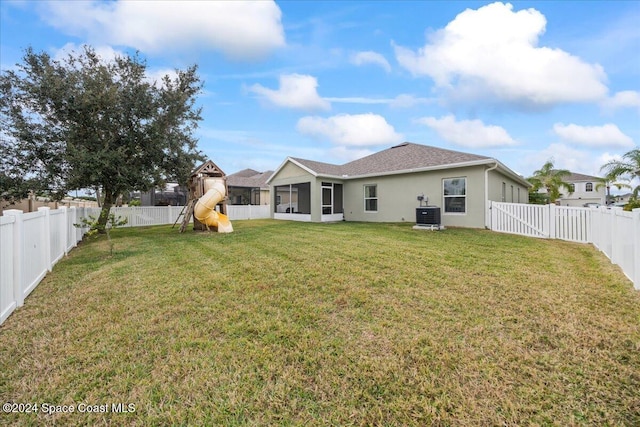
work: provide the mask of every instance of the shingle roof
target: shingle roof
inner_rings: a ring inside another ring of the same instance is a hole
[[[318,174],[338,176],[355,176],[433,167],[445,165],[449,165],[482,160],[491,160],[488,157],[445,149],[413,143],[406,142],[342,165],[337,165],[296,158],[292,159]]]
[[[596,181],[600,179],[600,178],[594,176],[586,175],[578,173],[571,172],[571,174],[565,177],[563,181],[570,182],[592,181]]]
[[[404,143],[348,163],[342,166],[342,174],[351,176],[371,174],[432,167],[436,166],[449,165],[482,160],[490,160],[489,157],[412,143],[406,142]]]
[[[260,174],[258,171],[248,168],[243,170],[234,173],[234,174],[228,176],[250,177]]]
[[[342,175],[342,170],[343,166],[320,162],[297,158],[293,158],[291,159],[306,167],[312,171],[318,174],[325,175],[334,175],[338,176]]]
[[[500,170],[525,185],[531,186],[526,180],[495,159],[489,157],[467,153],[414,143],[406,142],[387,149],[347,163],[342,165],[337,165],[297,158],[288,158],[288,159],[307,169],[313,174],[317,176],[337,177],[347,179],[367,176],[411,172],[447,167],[484,164],[495,164],[499,166]],[[287,162],[284,162],[277,171]]]
[[[268,188],[267,181],[273,173],[273,171],[258,172],[251,169],[245,169],[227,176],[227,185],[237,187]]]

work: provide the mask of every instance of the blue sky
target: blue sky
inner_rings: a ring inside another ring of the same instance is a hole
[[[640,140],[640,9],[640,1],[555,1],[502,3],[453,1],[289,1],[285,2],[55,1],[0,1],[0,6],[0,64],[3,69],[15,67],[27,46],[59,56],[88,43],[105,57],[140,51],[154,77],[196,63],[205,85],[199,100],[204,118],[198,131],[199,148],[228,174],[247,168],[259,170],[275,169],[288,156],[340,164],[407,141],[495,157],[526,177],[552,157],[556,166],[595,176],[603,163],[637,147]]]

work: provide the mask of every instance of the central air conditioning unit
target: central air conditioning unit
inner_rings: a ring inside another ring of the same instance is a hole
[[[435,226],[440,227],[441,223],[441,216],[440,207],[434,206],[428,206],[426,207],[422,207],[416,208],[416,224],[423,226]]]
[[[423,230],[441,230],[445,228],[441,226],[441,216],[440,207],[436,206],[430,206],[428,203],[428,198],[422,194],[417,197],[420,207],[416,208],[416,224],[412,229]]]

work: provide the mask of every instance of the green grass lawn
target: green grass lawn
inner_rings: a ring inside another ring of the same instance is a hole
[[[110,258],[106,239],[88,240],[59,263],[17,311],[0,328],[0,397],[2,401],[75,406],[75,414],[36,414],[0,414],[0,424],[35,425],[417,425],[640,425],[640,295],[622,273],[592,246],[506,235],[483,230],[453,229],[437,232],[414,231],[409,224],[313,224],[258,220],[234,222],[234,234],[180,233],[168,227],[118,229],[113,234],[116,254]],[[81,405],[134,404],[135,413],[77,413]]]

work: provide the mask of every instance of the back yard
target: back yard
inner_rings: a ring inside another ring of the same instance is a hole
[[[234,234],[178,233],[166,226],[115,230],[115,255],[109,258],[106,240],[87,240],[56,267],[12,316],[0,328],[0,401],[40,405],[36,414],[0,414],[0,423],[79,425],[533,425],[640,425],[640,296],[620,271],[592,246],[498,234],[483,230],[451,229],[439,232],[416,232],[407,224],[312,224],[259,220],[234,222]],[[44,414],[57,408],[48,405],[71,405],[75,413]]]

